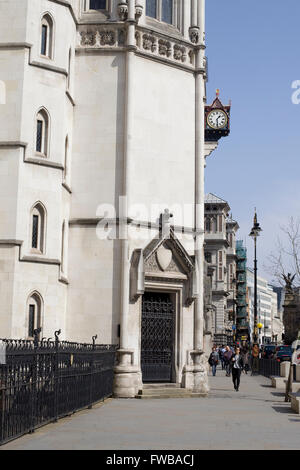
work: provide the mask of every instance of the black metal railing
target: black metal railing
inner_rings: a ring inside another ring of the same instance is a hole
[[[117,346],[111,345],[97,345],[94,336],[92,344],[83,344],[58,340],[60,331],[55,331],[55,341],[44,340],[38,341],[39,330],[35,330],[35,337],[34,341],[18,340],[1,340],[5,347],[5,363],[0,365],[0,444],[14,439],[48,423],[87,407],[112,395],[113,381],[113,371]]]
[[[275,376],[280,376],[280,363],[277,361],[273,359],[265,359],[261,358],[260,360],[259,358],[259,374],[260,374],[266,377]]]

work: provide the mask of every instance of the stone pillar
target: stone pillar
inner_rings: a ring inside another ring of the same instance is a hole
[[[195,105],[196,109],[195,118],[195,164],[196,168],[195,199],[195,226],[196,230],[195,245],[195,261],[198,285],[197,294],[194,311],[194,351],[191,352],[194,369],[194,392],[208,393],[208,379],[206,366],[204,366],[205,360],[203,349],[204,313],[204,299],[203,295],[204,283],[204,180],[205,150],[205,141],[204,122],[205,112],[204,108],[205,104],[205,59],[204,26],[205,0],[198,0],[198,19],[201,11],[200,22],[198,25],[200,32],[200,43],[197,48],[196,55],[195,88]]]
[[[134,351],[130,349],[129,327],[128,329],[129,319],[130,275],[130,246],[128,238],[127,222],[128,210],[130,207],[130,179],[132,172],[132,153],[133,119],[133,115],[134,85],[133,81],[135,53],[135,16],[136,12],[135,7],[135,0],[128,0],[127,33],[126,70],[125,111],[124,146],[124,165],[123,188],[123,206],[121,211],[120,226],[120,233],[122,245],[122,264],[121,269],[122,273],[121,284],[121,302],[120,325],[120,348],[118,352],[118,364],[115,368],[114,387],[114,396],[122,398],[130,398],[135,396],[138,390],[138,369],[134,364],[135,360],[134,355]]]

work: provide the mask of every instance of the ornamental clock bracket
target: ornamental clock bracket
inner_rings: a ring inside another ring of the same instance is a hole
[[[220,139],[229,135],[230,131],[230,113],[231,105],[225,106],[222,103],[219,98],[220,91],[217,90],[215,99],[211,105],[205,105],[205,157],[209,156],[216,148]]]

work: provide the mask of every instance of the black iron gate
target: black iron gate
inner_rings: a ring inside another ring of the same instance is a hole
[[[169,293],[144,293],[142,305],[141,347],[141,365],[143,382],[172,382],[173,373],[174,355],[175,321],[174,307]]]

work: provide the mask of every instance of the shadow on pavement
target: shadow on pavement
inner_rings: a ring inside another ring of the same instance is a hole
[[[284,406],[274,406],[272,407],[276,412],[284,414],[290,414],[291,412],[290,404],[288,405],[290,406],[288,406],[284,404],[282,405]]]
[[[272,392],[270,393],[274,396],[283,397],[285,396],[285,393],[283,392]]]

